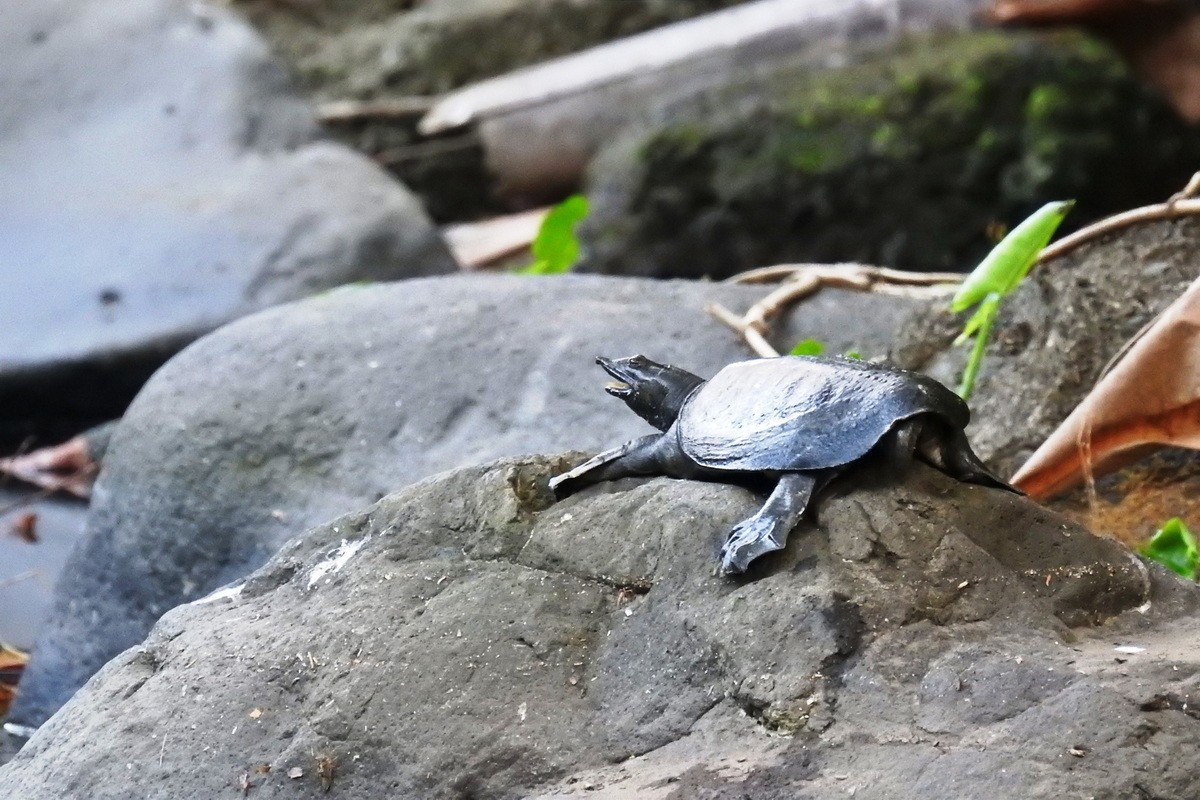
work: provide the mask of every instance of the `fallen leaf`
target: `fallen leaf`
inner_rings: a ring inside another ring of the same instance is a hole
[[[13,519],[10,525],[10,532],[15,536],[30,544],[34,544],[38,543],[37,526],[38,515],[34,512],[24,512]]]
[[[0,719],[5,716],[11,703],[16,695],[16,687],[28,658],[28,654],[0,643]]]
[[[89,497],[98,467],[92,458],[86,437],[81,435],[61,444],[6,458],[0,459],[0,474],[5,474],[48,491],[64,491],[85,499]]]
[[[1089,475],[1100,475],[1123,467],[1150,451],[1167,445],[1200,450],[1200,279],[1196,280],[1145,332],[1012,478],[1012,483],[1033,497],[1043,499],[1077,486]]]
[[[994,0],[987,14],[995,22],[1039,27],[1082,26],[1107,41],[1122,55],[1141,78],[1161,91],[1182,117],[1190,122],[1200,122],[1200,13],[1195,7],[1179,0]]]

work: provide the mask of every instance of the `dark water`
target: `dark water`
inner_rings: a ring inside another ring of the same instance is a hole
[[[85,503],[67,498],[49,498],[0,514],[0,641],[22,648],[30,648],[50,607],[53,587],[71,548],[81,535],[86,509]],[[33,545],[11,533],[14,519],[31,510],[37,514],[36,531],[39,541]],[[0,489],[0,506],[7,508],[16,501],[30,494],[10,486]]]

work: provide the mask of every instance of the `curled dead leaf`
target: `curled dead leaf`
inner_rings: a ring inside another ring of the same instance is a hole
[[[41,488],[47,492],[64,491],[81,498],[88,498],[98,467],[92,457],[86,436],[78,436],[64,443],[7,458],[0,459],[0,473]]]
[[[1091,475],[1100,475],[1123,467],[1150,451],[1167,445],[1200,450],[1200,277],[1129,347],[1126,353],[1012,478],[1012,483],[1036,498],[1048,498],[1080,484]]]

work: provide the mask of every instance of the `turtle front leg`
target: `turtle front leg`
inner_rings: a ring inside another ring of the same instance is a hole
[[[828,481],[833,475],[818,473],[785,473],[759,512],[734,526],[721,550],[719,573],[725,575],[744,572],[750,563],[759,556],[784,548],[789,533],[805,512],[816,489]]]
[[[662,434],[650,434],[599,454],[569,471],[554,477],[549,482],[550,488],[560,499],[597,483],[629,477],[662,474],[662,467],[658,450]]]

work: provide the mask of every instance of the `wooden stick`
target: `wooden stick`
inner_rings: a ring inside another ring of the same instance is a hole
[[[779,353],[773,348],[759,332],[745,322],[742,318],[720,305],[714,303],[706,306],[706,311],[741,335],[752,349],[760,356],[766,358],[778,357]]]
[[[1111,216],[1086,227],[1047,246],[1040,254],[1037,263],[1042,264],[1060,257],[1085,244],[1102,236],[1140,223],[1178,218],[1200,214],[1200,199],[1178,199],[1177,200],[1138,208]]]
[[[364,102],[351,100],[335,101],[321,105],[317,111],[317,117],[320,122],[327,124],[346,124],[367,121],[404,119],[424,115],[433,107],[435,99],[431,97],[412,96],[386,100],[380,100]]]

